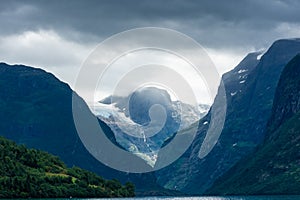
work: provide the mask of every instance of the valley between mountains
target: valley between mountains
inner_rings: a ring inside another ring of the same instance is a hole
[[[100,101],[94,109],[90,109],[83,99],[74,92],[67,84],[62,82],[52,74],[40,69],[22,65],[10,65],[0,62],[0,135],[19,144],[43,151],[29,150],[1,138],[1,145],[6,145],[13,149],[20,149],[48,157],[59,164],[50,163],[50,167],[60,166],[58,173],[64,172],[70,177],[81,179],[81,174],[88,174],[97,180],[110,179],[117,179],[123,184],[129,182],[135,184],[135,194],[140,196],[153,195],[229,195],[300,194],[300,81],[300,39],[283,39],[274,42],[266,52],[250,52],[234,69],[222,75],[222,82],[225,86],[226,110],[225,124],[219,139],[210,153],[204,158],[199,157],[199,151],[211,122],[212,109],[218,110],[221,93],[216,94],[214,103],[210,106],[201,104],[196,108],[183,102],[172,101],[167,91],[157,88],[149,88],[131,94],[132,103],[127,97],[108,97]],[[160,157],[159,150],[170,141],[180,131],[188,132],[191,127],[197,127],[196,136],[187,151],[177,160],[170,165],[155,172],[143,173],[128,173],[117,171],[98,161],[86,150],[79,137],[73,121],[72,108],[72,97],[74,93],[81,107],[92,118],[97,119],[102,129],[113,144],[135,155],[152,167]],[[166,110],[166,122],[160,132],[153,137],[135,138],[125,133],[135,131],[140,134],[143,127],[151,122],[147,111],[154,104],[161,104]],[[120,196],[132,196],[132,186],[127,184],[128,193],[124,192],[126,185],[118,184]],[[32,170],[25,166],[31,177],[37,170],[40,177],[48,171],[42,171],[37,168]],[[78,174],[70,174],[74,165],[85,170],[78,169]],[[0,184],[7,180],[10,175],[0,175]],[[2,159],[17,155],[10,152],[1,151],[7,153]],[[109,187],[104,196],[114,196]],[[130,101],[131,111],[126,110],[125,103]],[[17,160],[18,165],[24,165],[23,161]],[[43,153],[45,151],[60,158]],[[24,187],[24,196],[28,189]],[[119,128],[125,125],[126,129]]]

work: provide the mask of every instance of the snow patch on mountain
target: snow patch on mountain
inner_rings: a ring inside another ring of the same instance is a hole
[[[236,92],[231,92],[230,95],[233,96],[237,94],[237,90]]]
[[[180,124],[180,129],[173,131],[169,128],[164,129],[163,131],[156,135],[152,137],[146,137],[145,132],[145,126],[139,124],[132,120],[126,112],[125,108],[118,106],[117,103],[111,102],[107,103],[102,103],[96,102],[93,107],[92,112],[98,117],[108,125],[114,133],[116,140],[123,148],[141,158],[145,160],[150,166],[154,166],[157,159],[158,151],[166,141],[174,136],[178,130],[182,130],[187,128],[198,121],[204,116],[206,115],[210,107],[209,105],[201,104],[197,107],[177,101],[172,101],[171,106],[174,111],[171,116],[176,123]],[[139,138],[131,136],[125,133],[133,133],[139,136]]]
[[[238,74],[240,74],[248,71],[248,69],[242,69],[238,71]]]

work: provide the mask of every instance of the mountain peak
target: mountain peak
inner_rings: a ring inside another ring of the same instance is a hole
[[[274,60],[272,61],[280,62],[277,64],[282,64],[283,59],[284,60],[286,65],[286,60],[289,60],[295,56],[295,53],[293,52],[300,52],[299,47],[300,42],[300,38],[293,38],[291,39],[281,39],[274,42],[265,54],[266,55],[272,55],[266,62],[269,62],[269,59]]]
[[[290,41],[294,42],[297,41],[295,42],[300,42],[300,38],[282,38],[284,39],[279,39],[274,42],[274,43],[281,42],[292,42]]]
[[[298,194],[300,186],[299,162],[300,162],[299,146],[300,138],[299,136],[300,128],[300,58],[299,54],[285,66],[276,89],[276,94],[274,100],[272,114],[265,132],[266,136],[263,145],[260,145],[251,155],[240,161],[224,175],[219,178],[215,183],[207,192],[207,194],[214,195],[222,195],[226,194],[235,195],[255,195]]]

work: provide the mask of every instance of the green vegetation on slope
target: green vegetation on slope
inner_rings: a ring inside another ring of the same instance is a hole
[[[215,183],[211,189],[206,193],[211,194],[238,194],[242,195],[247,194],[300,194],[300,54],[290,61],[283,71],[277,88],[273,106],[272,115],[268,124],[265,141],[257,149],[252,155],[237,164]]]
[[[240,162],[214,184],[214,186],[206,193],[211,194],[234,195],[238,194],[242,195],[249,194],[254,194],[258,195],[267,194],[299,194],[300,190],[300,159],[299,155],[300,149],[300,111],[299,113],[286,122],[275,132],[272,140],[268,141],[263,145],[253,154]]]
[[[81,169],[77,167],[67,168],[63,162],[59,158],[42,151],[27,148],[23,145],[18,145],[13,142],[2,137],[0,137],[0,174],[0,198],[18,198],[37,197],[41,198],[58,197],[127,197],[134,196],[134,187],[131,183],[127,183],[123,186],[118,180],[105,180],[101,177],[91,172]]]
[[[100,162],[91,155],[84,146],[79,137],[73,120],[72,103],[72,99],[73,95],[79,101],[81,109],[85,112],[89,112],[89,117],[95,117],[84,100],[73,92],[69,86],[58,79],[52,74],[40,69],[21,65],[8,65],[0,62],[0,135],[19,144],[24,144],[28,147],[43,150],[59,157],[68,167],[77,166],[83,169],[94,172],[106,179],[118,179],[121,183],[132,182],[136,187],[136,195],[144,195],[155,194],[165,195],[167,193],[172,194],[170,191],[166,190],[157,184],[154,172],[140,174],[121,172],[110,167]],[[110,128],[103,122],[99,121],[100,126],[108,138],[117,146],[114,135]],[[90,130],[86,130],[87,135]]]

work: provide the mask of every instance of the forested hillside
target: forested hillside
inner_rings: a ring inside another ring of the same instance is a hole
[[[106,180],[96,174],[77,167],[67,168],[65,164],[57,157],[43,151],[27,148],[23,145],[18,145],[15,143],[0,136],[0,198],[26,198],[31,197],[35,198],[64,197],[127,197],[134,196],[134,187],[130,182],[123,185],[117,180]]]

